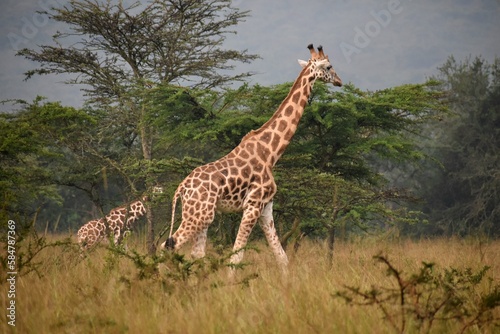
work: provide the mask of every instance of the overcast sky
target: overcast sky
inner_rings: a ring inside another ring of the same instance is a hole
[[[248,49],[249,53],[260,55],[262,59],[236,67],[237,72],[250,71],[258,73],[248,81],[265,85],[281,83],[294,80],[300,71],[297,59],[308,59],[309,53],[306,47],[309,43],[322,44],[338,74],[344,82],[351,82],[362,89],[375,90],[403,84],[424,82],[428,77],[437,73],[437,67],[443,64],[451,54],[458,60],[463,60],[468,56],[481,56],[489,62],[500,56],[500,0],[306,0],[234,0],[234,6],[251,11],[249,18],[236,27],[237,35],[229,36],[226,41],[227,48]],[[0,16],[0,100],[15,98],[31,100],[38,95],[46,96],[51,101],[57,100],[69,105],[82,106],[80,88],[61,83],[65,78],[56,76],[45,76],[23,81],[25,71],[35,68],[36,64],[15,55],[16,51],[22,48],[37,48],[37,45],[51,44],[51,37],[58,27],[36,12],[51,4],[59,6],[66,0],[3,0]]]

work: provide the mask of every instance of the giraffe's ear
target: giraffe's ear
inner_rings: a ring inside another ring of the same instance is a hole
[[[300,66],[304,68],[308,63],[307,61],[302,60],[298,59],[298,62]]]

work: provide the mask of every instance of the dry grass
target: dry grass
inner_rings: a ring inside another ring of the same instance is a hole
[[[18,333],[324,333],[387,333],[394,332],[376,306],[349,305],[342,299],[334,296],[347,285],[360,287],[381,286],[393,286],[384,267],[373,260],[373,256],[382,253],[387,255],[393,265],[408,274],[418,271],[423,261],[436,263],[437,268],[450,268],[480,270],[484,265],[492,266],[487,275],[497,282],[500,276],[500,241],[482,242],[478,240],[438,240],[406,241],[395,243],[372,239],[361,239],[353,242],[336,244],[334,263],[330,267],[323,244],[304,243],[297,254],[290,254],[289,276],[283,277],[277,269],[274,260],[266,245],[258,245],[262,252],[248,250],[244,259],[249,265],[238,272],[235,282],[228,279],[226,268],[211,271],[208,267],[185,280],[175,280],[170,277],[168,267],[161,265],[159,275],[143,279],[138,278],[138,270],[133,262],[106,249],[97,249],[81,262],[76,251],[59,247],[46,249],[39,255],[45,265],[39,269],[41,278],[35,272],[17,278],[17,291],[16,329]],[[456,332],[461,328],[459,322],[441,322],[433,332]],[[2,320],[0,332],[7,333],[13,329]],[[2,289],[2,309],[6,304],[6,293]],[[418,333],[416,326],[409,327],[408,333]],[[481,332],[476,327],[468,332]],[[493,331],[492,327],[485,332]]]

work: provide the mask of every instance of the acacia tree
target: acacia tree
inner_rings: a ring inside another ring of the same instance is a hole
[[[71,0],[61,8],[53,8],[46,13],[51,20],[66,24],[67,30],[54,34],[54,45],[43,45],[38,49],[24,49],[19,51],[18,55],[39,63],[41,67],[25,72],[27,80],[34,75],[55,74],[73,74],[68,84],[81,84],[87,98],[86,102],[95,108],[105,111],[106,115],[98,126],[107,131],[120,131],[128,140],[124,145],[139,146],[144,160],[151,161],[153,157],[154,128],[148,119],[144,92],[157,85],[173,84],[204,88],[211,88],[247,78],[251,73],[232,74],[233,62],[249,62],[258,57],[246,52],[222,48],[226,35],[234,32],[230,30],[249,14],[231,6],[231,0],[151,0],[145,3],[137,2],[127,6],[123,1]],[[154,253],[154,236],[152,211],[148,209],[148,251]],[[149,188],[154,182],[146,169],[141,181]],[[120,164],[104,159],[123,176],[127,173]],[[130,191],[136,190],[136,181],[128,177]]]

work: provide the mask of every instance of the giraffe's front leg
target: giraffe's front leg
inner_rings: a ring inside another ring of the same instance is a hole
[[[244,248],[247,244],[248,240],[252,230],[261,214],[261,208],[257,206],[249,206],[244,210],[242,220],[240,224],[235,243],[233,247],[233,254],[230,259],[230,263],[232,267],[230,274],[230,276],[234,275],[234,270],[235,266],[241,262],[243,258],[244,254]]]
[[[276,229],[274,224],[273,213],[273,202],[269,202],[265,207],[259,219],[259,223],[273,252],[276,259],[279,264],[284,272],[286,272],[286,268],[288,264],[288,258],[285,252],[277,235]]]

